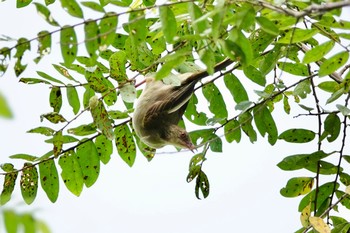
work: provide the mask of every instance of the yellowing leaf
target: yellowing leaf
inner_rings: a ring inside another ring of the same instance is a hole
[[[326,224],[322,218],[318,217],[310,217],[309,219],[310,223],[313,227],[316,230],[320,233],[331,233],[331,231],[330,227]]]
[[[302,211],[300,216],[300,220],[303,227],[308,227],[310,225],[309,216],[310,218],[311,208],[311,203],[305,207]]]

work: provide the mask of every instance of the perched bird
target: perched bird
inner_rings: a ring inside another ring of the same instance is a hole
[[[186,73],[178,76],[179,77],[180,85],[165,84],[162,80],[157,80],[153,77],[146,77],[146,85],[139,99],[132,118],[133,126],[138,137],[147,145],[157,149],[167,145],[173,145],[180,148],[186,148],[193,151],[195,148],[186,130],[178,126],[178,124],[187,106],[189,100],[194,90],[195,85],[198,80],[188,80],[192,73]]]

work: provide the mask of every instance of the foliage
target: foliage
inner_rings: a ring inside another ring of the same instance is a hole
[[[21,82],[30,85],[46,85],[50,91],[49,100],[52,112],[41,115],[41,119],[51,123],[53,127],[39,126],[27,132],[47,136],[46,142],[52,144],[52,150],[41,156],[18,154],[9,157],[25,161],[23,168],[16,168],[8,162],[1,166],[5,180],[0,198],[1,205],[8,202],[14,189],[16,179],[19,178],[23,199],[28,205],[34,201],[40,183],[50,201],[56,202],[59,192],[59,176],[73,194],[79,196],[84,187],[91,187],[99,176],[100,162],[108,163],[113,152],[118,154],[131,167],[136,159],[136,147],[150,162],[154,155],[154,150],[144,145],[133,132],[130,119],[137,93],[136,79],[154,71],[158,80],[177,73],[192,72],[195,77],[208,77],[198,86],[209,106],[203,113],[198,110],[201,99],[197,90],[190,101],[185,116],[188,121],[201,128],[190,133],[192,139],[201,151],[190,160],[187,182],[195,181],[195,195],[199,198],[209,196],[209,180],[202,168],[208,152],[222,152],[222,138],[218,136],[224,132],[226,141],[239,143],[245,135],[252,143],[258,140],[258,134],[273,146],[278,140],[290,143],[315,144],[315,151],[286,156],[277,166],[283,170],[290,171],[305,169],[313,175],[298,177],[292,177],[281,190],[281,195],[288,197],[304,196],[299,205],[302,228],[297,232],[309,232],[311,228],[320,232],[347,232],[350,226],[346,220],[331,214],[340,204],[349,209],[349,195],[350,175],[344,164],[350,163],[350,157],[347,153],[350,79],[349,58],[350,22],[341,19],[343,7],[350,5],[348,1],[262,1],[241,0],[237,1],[189,0],[171,1],[157,6],[153,0],[134,1],[127,0],[109,1],[105,0],[80,2],[60,0],[61,5],[71,17],[79,18],[80,23],[62,26],[48,8],[60,4],[54,0],[46,0],[44,5],[38,2],[17,0],[17,8],[34,4],[38,12],[53,29],[40,31],[36,38],[19,38],[13,46],[9,36],[2,39],[7,44],[0,49],[0,72],[5,73],[14,58],[14,70]],[[52,64],[57,73],[51,75],[46,71],[37,71],[37,77],[24,77],[26,66],[22,57],[33,49],[37,42],[38,57],[32,58],[36,62],[46,59],[51,50],[60,48],[63,62]],[[303,117],[315,118],[316,128],[288,128],[275,114],[276,107],[282,107],[286,115],[294,111],[299,112],[295,121]],[[92,113],[92,122],[80,122],[80,117],[88,112]],[[70,117],[61,110],[64,103],[69,105],[74,116]],[[87,8],[96,12],[96,18],[88,19],[84,16]],[[59,48],[53,45],[53,37],[59,33]],[[232,97],[221,95],[224,89],[228,90]],[[234,110],[227,104],[233,100],[236,104]],[[79,122],[79,126],[71,128],[71,122]],[[79,35],[76,31],[82,28],[85,35]],[[224,85],[218,85],[218,79],[224,80]]]
[[[46,233],[50,233],[51,231],[47,225],[46,223],[29,213],[18,213],[11,209],[6,209],[1,212],[1,213],[3,217],[3,221],[5,228],[5,230],[9,233],[13,233],[17,232],[21,229],[25,232],[35,232]]]

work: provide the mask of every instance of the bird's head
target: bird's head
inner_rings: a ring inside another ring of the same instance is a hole
[[[186,148],[190,150],[194,153],[194,151],[196,148],[193,144],[190,138],[188,133],[182,128],[176,125],[173,125],[168,133],[168,140],[169,144],[171,144],[177,147],[184,148]]]

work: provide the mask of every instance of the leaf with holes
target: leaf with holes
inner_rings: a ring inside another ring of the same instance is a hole
[[[194,124],[205,126],[208,120],[208,118],[204,112],[198,112],[197,108],[198,100],[197,96],[194,94],[193,94],[188,103],[186,110],[184,114],[187,119],[193,123],[196,123]]]
[[[118,17],[116,13],[112,12],[107,12],[101,20],[99,26],[100,43],[99,50],[102,51],[106,50],[110,44],[111,45],[114,41],[117,27],[118,23]]]
[[[43,17],[47,23],[48,23],[53,26],[59,26],[59,25],[56,20],[52,17],[51,13],[47,7],[39,3],[34,3],[34,4],[39,15]]]
[[[68,64],[72,64],[75,59],[76,59],[78,47],[77,38],[74,28],[70,26],[64,26],[61,31],[60,33],[60,37],[61,53],[65,64],[70,65]]]
[[[54,112],[59,112],[62,106],[62,96],[61,89],[58,87],[53,87],[50,92],[50,96],[49,98],[50,102],[50,106],[52,107]]]
[[[14,166],[11,164],[4,164],[0,166],[6,173],[4,179],[3,188],[0,197],[0,205],[3,205],[7,203],[11,198],[12,193],[14,189],[15,183],[19,173],[14,171]]]
[[[228,115],[225,102],[221,93],[217,87],[214,83],[209,83],[203,87],[202,90],[204,96],[207,100],[209,103],[209,110],[214,114],[215,118],[220,119],[226,119]]]
[[[208,197],[210,189],[209,181],[206,174],[201,170],[200,170],[196,180],[195,193],[196,197],[200,200],[199,191],[200,190],[204,198]]]
[[[68,12],[71,16],[77,17],[82,19],[84,16],[83,17],[83,12],[79,5],[76,1],[77,0],[60,0],[62,8]]]
[[[21,174],[20,183],[21,193],[24,200],[28,205],[32,203],[35,199],[37,194],[38,182],[38,173],[35,166],[32,165],[34,164],[29,163],[25,163],[22,170]]]

